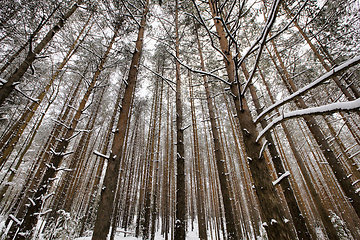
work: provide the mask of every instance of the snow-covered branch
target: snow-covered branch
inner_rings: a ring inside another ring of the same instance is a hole
[[[17,84],[14,88],[15,90],[25,97],[34,102],[38,104],[39,104],[39,99],[36,99],[31,97],[26,94],[21,90],[19,88]]]
[[[13,220],[16,224],[20,226],[22,223],[22,221],[21,221],[14,216],[15,215],[10,214],[9,217],[9,219],[10,217],[12,221]]]
[[[94,154],[100,157],[107,159],[111,158],[110,157],[99,152],[95,150],[96,151],[93,151]]]
[[[346,102],[342,102],[334,103],[318,107],[309,108],[307,109],[303,109],[286,113],[279,117],[278,117],[268,124],[267,127],[262,130],[256,140],[258,142],[263,135],[278,124],[288,119],[305,116],[306,115],[319,115],[327,113],[331,113],[339,111],[360,111],[360,99],[357,99],[352,101]]]
[[[59,124],[63,126],[67,129],[70,129],[70,127],[60,121],[59,121],[55,119],[51,119],[57,124]]]
[[[190,124],[180,129],[183,131],[190,127],[191,126],[193,125],[191,124]]]
[[[178,62],[184,67],[191,71],[191,72],[198,73],[202,75],[207,75],[215,78],[216,79],[220,80],[221,81],[228,85],[232,85],[229,82],[209,72],[201,71],[202,70],[197,70],[192,68],[181,61],[173,54],[169,51],[167,52],[172,55],[175,59]]]
[[[176,83],[169,79],[168,79],[161,75],[157,73],[151,69],[146,66],[142,64],[142,66],[146,68],[146,69],[150,71],[157,76],[164,80],[170,87],[175,93],[176,91],[172,85],[169,83],[175,84],[176,84]]]
[[[290,173],[291,172],[287,171],[286,172],[279,177],[279,178],[272,182],[274,186],[279,183],[280,183],[280,181],[289,176],[290,176]]]
[[[262,155],[268,143],[268,142],[266,139],[265,142],[263,144],[259,154],[259,158],[261,158]]]
[[[73,153],[74,153],[74,151],[66,152],[65,153],[61,152],[57,152],[52,148],[50,148],[50,151],[53,155],[61,157],[64,157]],[[58,170],[54,168],[57,172]]]
[[[45,211],[40,213],[34,213],[35,217],[37,215],[39,215],[40,217],[47,214],[48,213],[52,212],[54,210],[51,209],[49,209]]]
[[[281,34],[286,30],[288,29],[291,24],[295,21],[300,14],[301,10],[302,11],[306,5],[308,1],[309,0],[306,0],[302,6],[294,16],[289,22],[289,23],[280,30],[271,36],[270,38],[266,39],[265,43],[267,43],[272,40],[279,36]],[[250,54],[256,51],[261,47],[259,45],[255,47],[248,53]]]
[[[360,55],[359,55],[342,63],[341,65],[334,68],[317,79],[313,82],[300,89],[294,93],[287,97],[275,103],[263,111],[255,120],[256,123],[260,121],[264,116],[266,114],[272,110],[283,105],[288,102],[302,95],[303,95],[312,89],[318,86],[330,78],[355,65],[359,63],[360,61]]]

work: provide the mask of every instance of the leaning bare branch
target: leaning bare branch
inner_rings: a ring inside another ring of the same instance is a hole
[[[318,86],[330,78],[336,75],[357,64],[360,63],[360,55],[346,61],[342,64],[341,65],[334,68],[330,71],[326,73],[310,84],[300,89],[294,93],[287,97],[275,103],[263,111],[255,120],[256,123],[260,121],[264,116],[264,115],[268,113],[272,110],[283,105],[288,102],[302,95],[303,95],[312,89]]]
[[[306,0],[302,6],[292,19],[289,22],[289,23],[280,30],[274,34],[264,42],[267,43],[276,38],[286,30],[288,29],[291,24],[295,21],[300,14],[300,13],[304,8],[306,5],[308,1],[309,0]],[[256,51],[261,47],[259,46],[255,46],[249,53],[249,55]]]
[[[261,57],[262,51],[266,43],[266,39],[268,34],[269,34],[272,27],[276,19],[276,17],[279,7],[281,0],[276,0],[273,4],[271,11],[270,16],[268,19],[261,35],[255,43],[255,44],[260,43],[258,53],[256,57],[255,63],[250,75],[242,91],[241,95],[244,95],[246,90],[247,90],[248,85],[250,84],[255,73]],[[239,66],[242,64],[245,59],[246,53],[245,56],[241,58],[239,62]]]
[[[307,109],[303,109],[286,113],[279,117],[275,119],[265,128],[259,134],[256,140],[258,142],[264,134],[273,128],[280,123],[286,120],[298,117],[306,116],[311,115],[319,115],[332,113],[340,111],[360,111],[360,98],[355,100],[347,102],[342,102],[334,103],[318,107],[309,108]]]
[[[29,96],[22,91],[18,88],[18,85],[16,85],[14,89],[22,95],[32,101],[38,104],[39,104],[39,101],[41,100],[33,98]]]
[[[175,93],[176,91],[172,85],[169,83],[176,84],[176,83],[171,80],[166,78],[152,70],[146,66],[142,64],[141,64],[142,66],[146,68],[146,69],[150,71],[157,76],[164,80],[170,87]]]
[[[169,51],[166,51],[174,57],[176,61],[177,61],[183,66],[189,70],[195,73],[200,73],[198,74],[210,76],[223,82],[228,85],[232,85],[229,82],[215,75],[210,73],[211,72],[207,72],[199,70],[194,69],[182,62],[173,54]]]

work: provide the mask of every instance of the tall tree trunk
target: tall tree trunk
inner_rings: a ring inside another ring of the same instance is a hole
[[[221,189],[221,193],[224,206],[225,215],[226,221],[226,226],[228,235],[228,239],[239,239],[242,233],[237,233],[236,229],[235,218],[231,200],[231,196],[228,183],[229,182],[228,175],[225,164],[225,157],[223,154],[222,147],[220,141],[220,135],[217,126],[216,120],[212,98],[210,94],[207,77],[204,75],[203,77],[206,95],[208,111],[209,112],[211,128],[212,132],[215,151],[215,156],[217,171]],[[198,35],[196,30],[197,43],[201,64],[202,70],[205,71],[205,65],[202,54],[202,49]]]
[[[284,178],[280,183],[282,191],[283,192],[288,206],[290,211],[291,216],[295,226],[297,235],[299,239],[306,239],[310,238],[310,234],[303,215],[300,210],[293,190],[291,186],[288,178]],[[285,169],[279,154],[272,136],[270,132],[266,132],[265,138],[267,142],[267,146],[278,177],[285,173]],[[250,93],[256,109],[257,113],[260,114],[262,110],[259,100],[256,94],[256,90],[254,86],[250,82],[249,87]],[[241,67],[246,79],[250,77],[247,69],[244,63],[242,63]],[[267,124],[266,120],[264,119],[260,121],[262,129],[266,128]]]
[[[295,239],[291,230],[291,226],[285,222],[283,209],[282,208],[280,199],[276,192],[267,164],[261,151],[261,145],[255,141],[258,133],[245,99],[240,94],[238,83],[235,77],[235,66],[232,54],[229,48],[224,29],[220,20],[221,16],[216,13],[215,3],[211,0],[209,0],[210,7],[214,23],[217,31],[221,49],[224,57],[224,61],[230,85],[230,90],[234,97],[233,97],[238,119],[242,130],[245,148],[257,195],[260,203],[262,220],[269,239]]]
[[[135,88],[141,52],[142,51],[144,34],[145,30],[146,18],[148,11],[149,0],[147,0],[141,20],[138,35],[136,42],[136,46],[131,63],[125,91],[122,102],[122,106],[119,117],[115,133],[114,134],[114,139],[111,152],[109,158],[105,176],[98,210],[92,240],[103,240],[108,236],[111,220],[111,215],[114,202],[116,187],[117,182],[113,179],[117,179],[122,155],[122,150],[130,111],[133,94]]]
[[[182,126],[183,122],[181,91],[180,67],[180,63],[176,61],[176,118],[177,146],[177,157],[176,155],[177,168],[176,179],[177,177],[176,186],[176,210],[175,225],[174,240],[185,240],[186,236],[186,200],[185,165],[185,158],[183,130]],[[179,16],[178,0],[175,0],[175,20],[176,42],[176,57],[179,58],[179,47],[180,43],[179,30]]]
[[[87,102],[93,90],[99,76],[102,70],[117,35],[117,30],[116,30],[102,59],[101,63],[100,63],[86,92],[82,99],[78,108],[70,124],[67,128],[66,132],[64,136],[58,145],[55,150],[53,148],[51,151],[53,155],[51,159],[50,164],[48,165],[40,184],[34,196],[34,200],[32,201],[36,204],[30,204],[25,215],[23,223],[20,227],[20,232],[28,233],[30,235],[24,234],[17,234],[15,239],[24,239],[32,235],[32,231],[38,220],[37,215],[38,215],[44,200],[43,200],[42,196],[45,196],[47,191],[51,184],[52,179],[54,178],[58,168],[62,161],[63,157],[67,155],[66,150],[79,122],[81,116]]]
[[[204,195],[203,186],[204,182],[203,175],[203,171],[201,167],[201,163],[199,145],[198,132],[197,125],[195,108],[193,96],[193,91],[192,80],[189,75],[189,82],[190,90],[189,88],[190,100],[191,110],[192,124],[193,134],[194,156],[194,166],[196,190],[195,192],[196,196],[196,203],[198,223],[199,235],[199,239],[203,240],[207,240],[207,234],[205,218],[204,199]]]
[[[159,81],[156,81],[155,86],[155,91],[153,95],[153,103],[152,112],[150,121],[149,132],[150,138],[149,136],[149,141],[148,157],[147,155],[148,161],[148,166],[145,189],[145,196],[143,209],[144,217],[142,224],[143,238],[148,240],[149,236],[150,223],[151,213],[151,205],[153,193],[154,181],[153,182],[154,176],[154,161],[156,161],[155,156],[156,149],[155,148],[155,142],[156,132],[158,121],[158,108],[159,100],[158,102],[159,94]]]

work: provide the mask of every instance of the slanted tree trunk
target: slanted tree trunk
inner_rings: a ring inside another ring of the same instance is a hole
[[[16,71],[8,78],[6,83],[0,87],[0,106],[2,106],[5,100],[10,94],[14,88],[14,83],[20,82],[21,77],[24,75],[27,70],[33,63],[37,56],[52,39],[55,34],[63,27],[65,23],[71,16],[76,10],[83,0],[77,0],[77,2],[70,8],[68,12],[64,14],[63,18],[59,20],[59,21],[46,35],[33,51],[29,51],[28,55]]]
[[[24,239],[31,236],[38,219],[37,216],[38,215],[44,200],[42,196],[45,196],[51,182],[58,170],[57,169],[60,165],[63,157],[67,155],[66,150],[78,124],[83,111],[88,100],[91,94],[104,65],[117,35],[117,30],[116,30],[102,59],[85,94],[82,99],[78,108],[70,124],[67,128],[65,135],[57,146],[56,149],[52,149],[51,151],[53,155],[49,164],[40,182],[39,188],[37,190],[34,195],[34,204],[30,204],[28,208],[22,224],[19,228],[20,232],[26,233],[28,234],[17,234],[15,239]]]
[[[356,191],[350,180],[347,175],[340,163],[337,159],[335,155],[316,121],[312,116],[304,116],[305,122],[313,136],[318,144],[330,166],[344,193],[348,198],[358,216],[360,216],[360,196],[354,191]],[[284,83],[290,93],[297,91],[297,89],[290,75],[287,71],[280,55],[273,40],[271,42],[276,56],[279,62],[281,69],[277,68]],[[305,101],[301,98],[298,98],[296,102],[300,108],[307,108]],[[274,58],[271,55],[271,58],[276,66],[277,66]],[[283,74],[280,73],[283,72]]]
[[[43,26],[47,25],[46,24],[59,8],[61,3],[59,4],[58,4],[47,18],[42,20],[38,25],[37,27],[32,33],[27,41],[14,53],[2,67],[0,70],[0,73],[1,75],[20,54],[21,52],[29,46],[29,44],[32,44],[32,42],[35,36],[39,33]],[[0,23],[1,26],[3,24],[1,23]],[[5,36],[6,38],[6,35]]]
[[[31,120],[50,88],[52,87],[55,80],[61,72],[64,67],[76,51],[75,48],[82,34],[86,28],[92,16],[91,14],[90,16],[74,42],[68,51],[66,55],[49,82],[46,86],[44,90],[39,94],[37,98],[37,102],[33,102],[25,111],[20,118],[11,128],[5,136],[1,139],[0,144],[0,149],[2,149],[2,155],[0,159],[0,165],[2,165],[10,154],[16,145],[21,136],[21,135]],[[79,42],[81,43],[85,38],[85,37]]]
[[[330,240],[331,239],[339,239],[333,224],[331,222],[329,215],[321,201],[320,197],[317,193],[313,183],[311,180],[309,173],[301,156],[299,152],[296,147],[294,140],[289,130],[284,123],[280,123],[284,131],[286,139],[288,140],[291,150],[293,153],[307,186],[312,197],[317,211],[325,227],[326,232]],[[260,76],[265,87],[272,104],[275,103],[274,97],[273,97],[270,89],[260,69],[259,70]]]
[[[57,140],[62,132],[63,132],[61,124],[56,124],[53,128],[50,134],[41,150],[37,157],[37,159],[28,176],[27,180],[22,189],[20,193],[16,202],[12,208],[11,212],[18,219],[22,218],[26,213],[26,205],[28,201],[28,198],[31,198],[33,194],[32,190],[37,188],[44,174],[46,168],[46,164],[50,162],[49,161],[51,156],[50,150],[56,143],[56,138]],[[78,84],[74,85],[70,91],[71,93],[65,101],[60,115],[56,120],[60,123],[64,123],[66,120],[70,112],[70,107],[76,99],[80,89],[81,80],[79,80]],[[18,228],[14,223],[9,231],[8,238],[6,239],[13,239],[10,237],[15,235]]]
[[[299,239],[306,239],[310,238],[310,234],[303,215],[300,210],[293,190],[291,186],[288,178],[284,178],[280,183],[282,191],[283,192],[293,220],[297,235]],[[285,168],[283,164],[278,151],[276,148],[275,143],[272,136],[270,132],[266,132],[265,138],[267,142],[267,146],[278,177],[285,173]],[[249,87],[250,93],[256,109],[257,113],[260,114],[262,110],[259,100],[256,94],[256,90],[254,86],[250,82]],[[246,79],[250,77],[247,69],[244,63],[242,63],[241,67]],[[266,119],[260,120],[260,123],[263,130],[267,125]]]
[[[135,51],[132,60],[127,81],[128,85],[126,87],[121,106],[122,106],[119,117],[115,133],[114,134],[114,139],[111,152],[109,158],[105,176],[96,220],[92,240],[105,240],[110,230],[111,217],[114,201],[117,182],[114,180],[118,177],[125,135],[128,123],[128,119],[134,90],[135,90],[136,80],[143,43],[144,34],[145,30],[146,18],[148,11],[149,0],[147,0],[144,9],[140,24]]]
[[[258,197],[261,210],[261,216],[269,239],[294,239],[294,237],[289,224],[285,222],[283,209],[282,208],[280,199],[276,192],[275,188],[272,183],[272,179],[266,162],[263,155],[260,155],[261,149],[261,145],[255,140],[258,134],[245,98],[241,96],[239,91],[240,87],[235,78],[235,66],[232,54],[229,48],[224,29],[220,20],[221,16],[216,13],[215,3],[211,0],[209,0],[210,8],[218,36],[221,49],[224,57],[224,61],[230,84],[230,89],[233,97],[236,110],[243,136],[245,148],[256,191]]]

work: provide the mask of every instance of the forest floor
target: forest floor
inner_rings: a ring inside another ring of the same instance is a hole
[[[141,237],[139,238],[134,237],[128,234],[126,235],[128,236],[124,236],[124,233],[118,232],[115,237],[114,240],[136,240],[141,239]],[[189,240],[197,240],[199,239],[197,229],[192,230],[194,231],[187,232],[187,236],[186,239]],[[157,232],[154,239],[156,240],[160,240],[164,239],[160,232]],[[79,237],[81,238],[77,238],[74,240],[91,240],[91,237]]]

